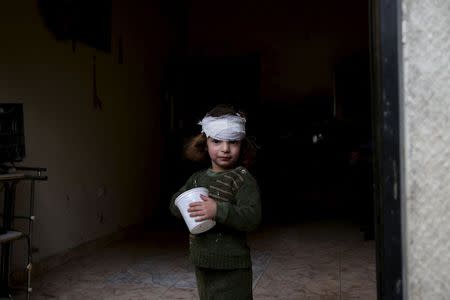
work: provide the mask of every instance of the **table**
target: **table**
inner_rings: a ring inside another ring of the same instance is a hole
[[[42,176],[41,172],[47,170],[44,168],[14,167],[18,171],[23,171],[14,173],[0,174],[0,184],[4,187],[3,221],[0,236],[1,251],[0,264],[0,298],[11,298],[11,290],[9,282],[10,268],[11,242],[21,238],[26,238],[28,247],[28,258],[27,269],[28,273],[27,288],[27,296],[28,300],[31,292],[31,271],[32,255],[31,243],[32,223],[35,219],[34,215],[34,198],[35,180],[47,180],[47,176]],[[29,229],[27,233],[19,231],[13,230],[13,221],[17,216],[14,215],[14,208],[16,191],[16,187],[19,182],[25,180],[31,180],[31,189],[29,211],[28,215],[20,218],[26,218],[29,222]],[[38,171],[37,175],[25,173],[29,171]]]

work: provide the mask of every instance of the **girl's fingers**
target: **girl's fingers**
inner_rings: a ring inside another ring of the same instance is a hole
[[[200,206],[195,206],[193,207],[188,208],[188,210],[186,211],[191,212],[198,212],[206,210],[202,207]]]
[[[211,200],[211,198],[205,195],[203,195],[201,194],[200,196],[202,200],[206,201]]]
[[[196,207],[191,207],[186,210],[189,212],[195,212],[204,210],[203,208],[199,206],[194,206]]]
[[[194,211],[187,211],[190,212],[190,217],[205,216],[207,215],[207,212],[204,210],[198,210]]]
[[[204,203],[199,201],[197,202],[193,202],[188,205],[191,207],[195,207],[204,205],[202,204]]]
[[[204,208],[201,202],[195,202],[190,204],[189,205],[188,212],[191,212],[204,210]]]

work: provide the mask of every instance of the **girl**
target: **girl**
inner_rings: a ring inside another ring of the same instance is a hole
[[[175,198],[186,190],[196,187],[206,187],[209,191],[209,196],[201,195],[202,201],[192,203],[188,211],[192,217],[196,217],[196,221],[202,221],[206,219],[214,219],[216,223],[215,227],[203,233],[196,235],[190,235],[190,244],[189,259],[194,265],[200,299],[222,299],[227,300],[252,299],[252,270],[249,248],[246,241],[246,232],[256,229],[261,219],[261,205],[259,189],[255,180],[245,167],[253,161],[256,147],[245,137],[245,119],[232,108],[224,106],[217,106],[208,113],[199,124],[202,126],[202,133],[192,139],[187,145],[185,153],[188,158],[195,161],[210,160],[211,167],[193,174],[179,191],[173,195],[170,207],[171,213],[181,218],[181,214],[174,204]]]

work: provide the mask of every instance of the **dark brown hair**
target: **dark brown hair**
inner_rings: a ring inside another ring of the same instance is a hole
[[[189,140],[186,144],[184,150],[184,154],[187,159],[197,162],[202,162],[206,163],[210,160],[207,149],[207,138],[204,133],[200,133]],[[242,166],[247,167],[251,166],[254,162],[256,158],[256,147],[252,141],[246,136],[241,142],[241,146],[239,158],[237,164]],[[245,118],[245,113],[241,111],[236,111],[232,106],[228,105],[217,105],[211,110],[205,116],[218,117],[228,115],[234,115],[238,114]]]

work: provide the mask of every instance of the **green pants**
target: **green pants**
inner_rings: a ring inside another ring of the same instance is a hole
[[[195,270],[197,282],[198,292],[201,300],[253,300],[252,291],[252,269],[250,268],[243,269],[221,270],[196,267]]]

